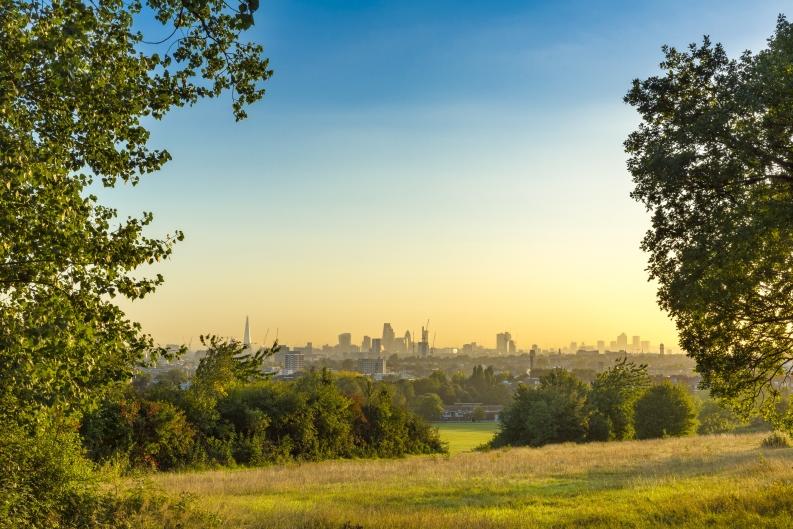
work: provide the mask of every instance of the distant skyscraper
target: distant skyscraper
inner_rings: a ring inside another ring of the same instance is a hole
[[[640,342],[641,353],[646,353],[650,352],[650,343],[651,342],[644,340]]]
[[[251,338],[249,318],[246,314],[243,338],[243,345],[246,350],[251,348]]]
[[[422,326],[421,335],[421,341],[417,345],[417,351],[418,355],[423,356],[429,355],[430,351],[429,336],[429,329]]]
[[[381,354],[382,350],[383,350],[382,346],[382,342],[380,338],[376,338],[371,340],[371,353],[377,355]]]
[[[663,343],[662,342],[659,346],[659,352],[662,357],[665,353],[665,348]]]
[[[617,341],[616,345],[619,351],[627,351],[628,347],[627,339],[627,335],[624,332],[619,335],[618,334]]]
[[[597,349],[599,353],[603,353],[605,350],[605,341],[601,340],[598,340],[597,343]]]
[[[346,352],[350,350],[352,345],[351,338],[351,333],[342,333],[338,335],[338,347],[341,352]]]
[[[507,344],[508,348],[508,354],[514,354],[517,352],[517,348],[516,344],[514,340],[510,339]]]
[[[409,354],[413,353],[413,343],[411,333],[408,331],[406,331],[404,337],[405,347],[405,351],[408,355]]]
[[[384,323],[383,327],[382,338],[382,345],[385,351],[392,351],[395,335],[394,331],[390,323]]]
[[[632,336],[631,352],[636,353],[640,352],[641,350],[640,340],[640,336],[636,335]]]
[[[361,351],[364,352],[370,352],[371,350],[372,343],[371,342],[371,338],[368,336],[364,336],[362,340]]]
[[[512,338],[511,334],[505,330],[505,332],[496,334],[496,349],[499,354],[507,354],[509,349],[509,342]]]

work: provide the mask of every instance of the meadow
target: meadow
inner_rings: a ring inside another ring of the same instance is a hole
[[[220,514],[225,526],[251,529],[340,528],[373,529],[544,528],[747,527],[789,528],[793,519],[793,448],[766,449],[759,447],[765,434],[747,434],[604,443],[552,445],[541,448],[514,448],[483,452],[466,452],[443,456],[418,456],[395,460],[341,460],[268,467],[261,469],[188,473],[163,473],[153,478],[154,484],[168,492],[192,494],[200,507]]]
[[[471,451],[484,444],[490,441],[498,430],[498,422],[465,422],[435,423],[434,426],[438,428],[441,439],[448,444],[449,452],[452,454]]]

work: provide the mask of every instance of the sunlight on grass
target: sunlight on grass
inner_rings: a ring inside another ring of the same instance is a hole
[[[498,423],[494,422],[486,422],[437,423],[433,424],[439,431],[442,440],[448,443],[450,453],[453,454],[470,451],[490,441],[498,430]]]
[[[375,529],[471,528],[662,527],[788,527],[793,516],[793,449],[761,450],[761,435],[695,437],[678,439],[550,446],[537,449],[521,448],[443,456],[412,457],[400,460],[358,460],[297,464],[250,470],[157,475],[153,480],[167,490],[195,494],[204,506],[221,513],[233,527],[258,528],[341,527],[346,521]]]

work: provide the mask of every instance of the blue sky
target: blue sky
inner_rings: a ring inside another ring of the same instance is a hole
[[[623,331],[673,345],[675,327],[655,306],[653,285],[645,282],[645,256],[637,249],[648,218],[628,196],[631,188],[621,144],[638,119],[621,100],[632,78],[656,74],[662,43],[684,46],[706,34],[724,43],[730,55],[763,47],[785,2],[580,2],[315,2],[263,1],[250,38],[263,43],[275,72],[263,101],[251,108],[246,122],[234,123],[228,97],[180,110],[152,126],[154,146],[166,146],[175,158],[160,174],[149,176],[139,187],[102,193],[123,212],[155,211],[157,232],[179,227],[187,234],[171,262],[161,267],[168,282],[155,297],[124,307],[161,341],[183,341],[204,331],[239,336],[245,314],[250,314],[255,329],[276,328],[287,343],[334,343],[339,332],[376,335],[387,320],[399,331],[414,329],[429,316],[435,321],[440,346],[475,340],[490,346],[499,330],[510,329],[521,347],[609,339]]]

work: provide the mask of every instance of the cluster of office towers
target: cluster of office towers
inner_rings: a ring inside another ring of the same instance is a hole
[[[420,341],[414,341],[412,334],[408,329],[403,336],[398,337],[390,323],[383,323],[382,337],[374,338],[364,335],[360,346],[352,343],[352,333],[342,333],[338,335],[338,344],[335,349],[340,353],[362,353],[376,356],[385,353],[394,354],[427,355],[431,353],[431,345],[429,339],[429,325],[422,326]]]

